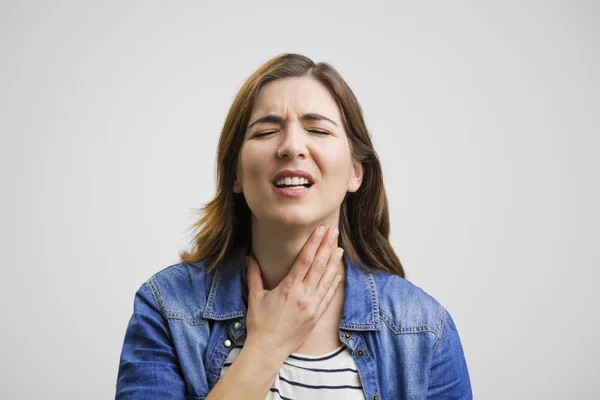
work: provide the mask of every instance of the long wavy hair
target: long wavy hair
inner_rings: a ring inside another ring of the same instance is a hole
[[[405,278],[405,272],[398,257],[389,242],[390,229],[388,203],[384,187],[381,166],[363,118],[362,110],[353,92],[341,76],[332,66],[325,62],[315,63],[307,56],[285,53],[270,59],[251,75],[239,90],[227,115],[219,140],[216,165],[217,188],[215,198],[198,211],[199,219],[189,228],[195,231],[192,250],[178,252],[182,262],[193,263],[204,261],[206,269],[210,271],[226,258],[238,256],[245,271],[244,256],[248,254],[251,247],[251,212],[242,194],[234,194],[233,189],[238,163],[238,158],[254,102],[262,86],[275,80],[288,77],[308,77],[318,80],[330,91],[340,110],[344,127],[348,137],[353,160],[362,162],[363,178],[360,188],[355,193],[347,193],[341,205],[339,225],[339,245],[355,264],[367,270],[372,269],[386,271]],[[244,293],[247,297],[246,274],[242,273]]]

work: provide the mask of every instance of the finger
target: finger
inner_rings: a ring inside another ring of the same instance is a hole
[[[301,250],[292,267],[285,279],[290,279],[294,282],[303,280],[311,266],[318,248],[325,235],[325,229],[323,226],[319,226],[311,235]]]
[[[333,250],[337,248],[337,238],[339,233],[336,227],[329,231],[327,236],[322,241],[316,254],[311,266],[304,279],[303,282],[309,293],[314,292],[317,288],[318,284],[326,270]]]
[[[248,264],[247,269],[248,281],[248,285],[249,295],[254,295],[264,290],[260,269],[256,260],[253,257],[249,256],[246,259]]]
[[[337,247],[332,253],[328,263],[327,268],[325,272],[321,278],[316,289],[314,297],[317,299],[323,298],[327,292],[329,288],[334,282],[336,277],[340,272],[338,268],[339,264],[344,252],[342,248]]]
[[[317,314],[317,320],[318,320],[330,304],[337,290],[340,285],[342,279],[342,275],[337,275],[333,283],[329,288],[326,293],[318,309]]]

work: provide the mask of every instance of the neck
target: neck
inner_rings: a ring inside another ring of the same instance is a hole
[[[338,227],[339,215],[334,219],[321,221],[314,226],[296,227],[285,226],[281,224],[272,224],[258,223],[254,217],[252,223],[252,250],[254,258],[258,261],[261,271],[264,289],[271,290],[278,286],[290,271],[299,254],[312,232],[320,225],[326,228]],[[342,260],[336,260],[337,273],[341,275],[342,279],[328,307],[320,317],[316,325],[309,336],[301,346],[296,350],[303,354],[316,355],[328,352],[338,347],[341,343],[338,336],[340,319],[343,312],[345,293],[345,279],[346,273],[344,264]]]
[[[268,223],[260,222],[253,218],[252,223],[252,252],[254,257],[258,262],[260,266],[263,283],[265,289],[270,290],[274,289],[285,277],[290,271],[300,252],[311,234],[319,225],[323,225],[326,230],[330,227],[338,227],[339,216],[331,220],[321,221],[313,226],[291,226],[278,223]],[[346,275],[341,261],[338,266],[339,272]]]

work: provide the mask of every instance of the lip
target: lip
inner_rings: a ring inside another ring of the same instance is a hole
[[[281,171],[275,175],[272,181],[273,186],[274,185],[281,179],[288,177],[293,177],[293,176],[306,178],[311,186],[312,185],[314,184],[314,180],[311,174],[306,171],[302,170],[291,170],[287,169]]]
[[[279,188],[274,185],[272,185],[273,190],[277,193],[287,197],[301,197],[305,195],[311,190],[314,185],[314,183],[312,186],[308,187],[295,188],[289,187]]]

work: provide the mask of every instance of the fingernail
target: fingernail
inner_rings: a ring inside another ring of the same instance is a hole
[[[317,230],[317,234],[321,236],[323,235],[324,231],[325,230],[323,226],[319,226]]]
[[[336,228],[334,228],[333,232],[331,234],[331,238],[333,239],[337,238],[339,234],[339,230]]]
[[[344,251],[344,250],[340,248],[338,251],[338,257],[341,258],[342,258]]]

